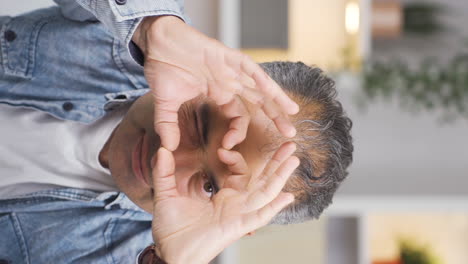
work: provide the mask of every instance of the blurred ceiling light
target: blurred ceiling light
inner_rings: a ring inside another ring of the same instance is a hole
[[[345,22],[346,32],[349,34],[357,34],[359,30],[360,22],[360,13],[359,6],[357,3],[353,2],[348,2],[346,6],[345,13]]]

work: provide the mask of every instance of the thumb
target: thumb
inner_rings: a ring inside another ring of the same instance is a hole
[[[164,199],[167,197],[172,197],[178,195],[175,174],[175,161],[172,152],[162,147],[157,152],[156,160],[156,164],[152,172],[153,178],[153,186],[156,200]]]
[[[160,136],[161,142],[162,147],[166,148],[167,150],[172,151],[176,150],[179,144],[180,140],[180,131],[178,123],[178,110],[181,104],[165,104],[159,103],[155,100],[155,111],[154,128],[156,132]]]

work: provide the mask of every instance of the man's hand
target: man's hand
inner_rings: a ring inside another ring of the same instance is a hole
[[[296,131],[286,115],[298,113],[299,106],[287,96],[284,92],[260,67],[247,56],[236,50],[228,48],[221,43],[202,34],[191,27],[175,16],[163,16],[161,17],[148,17],[143,20],[134,35],[133,40],[142,50],[145,55],[144,73],[155,99],[155,129],[161,138],[162,146],[171,151],[176,149],[180,140],[180,132],[178,124],[178,110],[181,104],[202,94],[206,95],[215,101],[232,121],[228,132],[225,136],[222,143],[224,148],[229,149],[244,140],[250,120],[248,113],[242,101],[237,96],[261,107],[268,117],[273,120],[277,128],[284,136],[293,137]]]
[[[299,158],[290,155],[295,152],[295,144],[290,142],[283,145],[278,149],[259,176],[254,178],[247,173],[248,169],[246,164],[240,153],[223,149],[218,150],[218,155],[221,161],[225,162],[233,174],[227,178],[221,189],[209,200],[199,200],[187,196],[183,196],[177,191],[174,173],[175,169],[175,162],[171,152],[161,147],[157,154],[157,163],[153,171],[153,187],[155,192],[153,217],[153,238],[158,248],[158,255],[170,264],[187,263],[207,263],[217,256],[223,249],[246,234],[265,225],[282,209],[294,200],[293,195],[281,191],[287,180],[299,163]]]

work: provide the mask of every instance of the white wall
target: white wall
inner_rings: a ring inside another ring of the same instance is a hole
[[[342,195],[461,195],[468,197],[468,120],[462,118],[449,123],[441,123],[440,118],[440,113],[423,111],[419,113],[413,113],[401,108],[399,99],[388,102],[379,101],[370,103],[366,109],[360,109],[354,97],[359,85],[351,78],[338,78],[339,97],[353,122],[352,132],[355,146],[354,161],[350,169],[350,174],[338,192]]]
[[[326,263],[326,236],[325,232],[326,228],[326,222],[324,218],[319,220],[311,221],[305,223],[285,226],[268,226],[259,230],[251,237],[245,237],[237,242],[238,255],[236,264],[256,264],[267,263],[271,264],[294,263]]]
[[[205,34],[211,37],[216,38],[218,34],[218,0],[185,0],[185,6],[187,15],[190,17],[193,26]]]

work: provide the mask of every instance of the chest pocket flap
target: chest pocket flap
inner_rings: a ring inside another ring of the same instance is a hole
[[[0,28],[0,46],[2,59],[1,59],[3,71],[7,75],[24,78],[30,78],[33,76],[36,48],[36,44],[39,33],[42,27],[47,23],[47,19],[44,15],[44,12],[34,12],[27,15],[20,16],[4,20]]]

